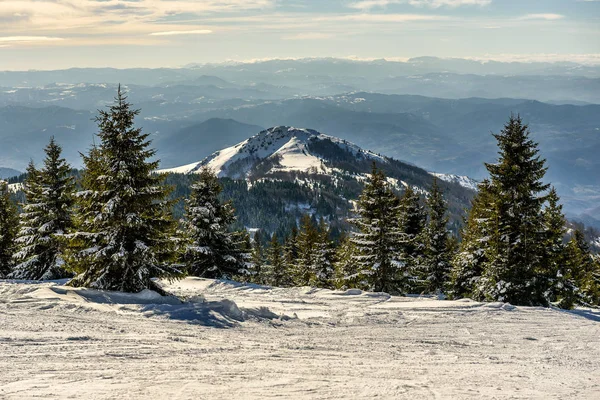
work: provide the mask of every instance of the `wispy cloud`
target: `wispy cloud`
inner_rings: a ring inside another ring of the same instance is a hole
[[[452,7],[452,8],[464,6],[484,6],[490,4],[493,0],[362,0],[350,4],[349,7],[361,10],[368,10],[379,7],[386,7],[393,4],[409,4],[413,6],[420,7],[438,8],[443,7]]]
[[[200,29],[202,30],[189,30],[173,31],[169,31],[155,32],[148,34],[151,36],[166,36],[187,35],[197,35],[210,34],[214,31],[205,29]]]
[[[58,37],[36,36],[6,36],[4,37],[0,37],[0,43],[3,43],[6,47],[6,43],[14,43],[18,42],[25,43],[42,42],[57,41],[61,41],[65,39]]]
[[[329,33],[312,32],[308,32],[306,33],[299,33],[294,35],[284,36],[283,35],[282,39],[287,40],[311,40],[328,39],[334,37],[334,35]]]
[[[564,16],[560,14],[546,13],[540,13],[538,14],[529,14],[519,17],[518,20],[559,20],[564,18]]]
[[[438,15],[416,14],[370,14],[364,13],[362,14],[351,14],[337,15],[318,17],[314,20],[319,21],[342,21],[365,22],[386,22],[393,23],[427,21],[437,21],[450,19],[450,17]]]

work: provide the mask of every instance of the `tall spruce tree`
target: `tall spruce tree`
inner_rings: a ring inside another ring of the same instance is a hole
[[[335,267],[336,279],[335,287],[338,289],[345,289],[354,288],[367,290],[369,287],[368,283],[364,280],[364,276],[360,275],[354,260],[356,253],[356,248],[349,235],[343,235],[337,248],[334,267]]]
[[[309,283],[313,286],[324,288],[334,288],[334,277],[335,273],[333,263],[333,244],[330,238],[330,232],[323,218],[321,218],[316,234],[314,249],[314,270],[312,276],[313,280]]]
[[[70,236],[69,266],[77,275],[69,285],[130,292],[138,292],[146,288],[162,291],[151,279],[155,277],[171,279],[181,276],[180,270],[173,266],[175,253],[174,240],[176,225],[170,214],[171,202],[166,199],[171,189],[163,185],[164,176],[154,174],[159,161],[148,161],[156,155],[150,147],[149,135],[134,127],[134,120],[140,110],[133,110],[119,86],[114,104],[106,110],[100,110],[97,119],[100,143],[98,147],[94,147],[84,159],[86,171],[82,180],[82,189],[77,195],[78,201],[76,227]]]
[[[299,254],[298,241],[298,229],[296,225],[293,225],[289,234],[286,238],[284,242],[283,251],[284,262],[286,270],[290,272],[292,281],[295,282],[297,275],[297,267]]]
[[[422,282],[424,290],[428,293],[442,293],[447,291],[450,282],[451,264],[451,244],[447,226],[449,219],[447,215],[447,206],[437,182],[437,178],[434,179],[427,203],[429,214],[427,224],[423,234],[424,250],[424,255],[420,270],[420,281]]]
[[[71,275],[64,268],[64,235],[72,226],[72,209],[74,201],[73,195],[75,190],[74,181],[70,174],[71,168],[61,156],[62,150],[52,137],[45,149],[46,156],[43,168],[38,171],[31,163],[28,169],[28,178],[25,185],[27,204],[23,207],[24,211],[21,215],[21,222],[18,240],[19,250],[14,256],[16,264],[10,276],[17,279],[43,280],[64,278]]]
[[[293,285],[293,278],[291,273],[288,269],[284,257],[283,249],[276,234],[273,234],[267,251],[268,277],[267,284],[278,287],[287,287]]]
[[[548,302],[552,302],[559,301],[559,306],[567,308],[572,308],[571,300],[564,300],[572,298],[576,285],[571,279],[569,272],[564,269],[566,264],[565,253],[565,246],[563,242],[566,233],[565,222],[565,218],[562,211],[562,207],[557,191],[553,188],[549,191],[548,202],[543,212],[544,252],[543,259],[536,273],[538,282],[536,289],[541,292],[535,296],[546,298]]]
[[[398,219],[400,232],[403,234],[404,238],[401,244],[401,257],[406,264],[405,270],[408,276],[405,280],[405,284],[408,291],[419,291],[423,289],[423,286],[418,284],[419,273],[421,269],[425,251],[424,234],[427,218],[427,213],[419,195],[412,187],[407,186],[400,200],[400,210]]]
[[[404,293],[407,289],[408,272],[406,270],[406,261],[401,259],[401,247],[405,240],[405,236],[400,230],[398,225],[399,201],[388,185],[384,175],[374,164],[372,173],[358,201],[358,217],[350,221],[358,228],[359,232],[354,233],[351,240],[356,247],[357,253],[353,258],[357,268],[357,279],[368,282],[370,290],[392,293]]]
[[[484,273],[486,285],[486,297],[491,300],[504,301],[520,305],[544,305],[548,302],[539,294],[544,291],[539,289],[540,283],[536,274],[544,257],[544,233],[540,228],[543,224],[542,207],[548,197],[542,194],[550,187],[541,181],[546,172],[545,161],[539,157],[536,143],[530,139],[530,132],[519,116],[512,116],[499,134],[494,135],[498,142],[500,158],[498,164],[485,164],[489,172],[494,193],[494,209],[496,224],[495,247],[491,253]]]
[[[491,234],[493,227],[492,211],[490,205],[494,196],[489,181],[485,180],[478,185],[478,193],[472,201],[471,208],[465,222],[461,233],[462,239],[457,253],[452,259],[451,288],[451,294],[453,298],[470,298],[480,301],[485,298],[481,281],[485,266],[488,261]]]
[[[250,265],[251,263],[250,277],[249,277],[252,282],[259,284],[265,283],[265,273],[264,269],[265,263],[265,251],[263,241],[263,235],[261,230],[257,230],[254,235],[251,247],[251,257]]]
[[[13,264],[12,258],[16,248],[15,244],[15,240],[18,230],[18,216],[17,209],[10,197],[10,193],[7,182],[0,180],[0,279],[6,278],[12,270]]]
[[[231,202],[221,202],[219,198],[222,188],[215,174],[209,169],[205,167],[200,171],[198,181],[191,186],[191,194],[186,203],[186,210],[183,225],[189,242],[185,247],[183,259],[190,274],[207,278],[222,278],[229,279],[246,274],[246,258],[243,253],[239,235],[230,231],[230,227],[235,221],[235,215],[233,206]]]
[[[577,229],[567,245],[565,267],[565,273],[575,284],[574,304],[587,305],[593,305],[598,303],[599,288],[595,279],[595,275],[597,266],[591,253],[589,245],[585,238],[584,234],[581,230]]]
[[[306,214],[301,218],[300,229],[297,238],[298,254],[295,277],[296,284],[300,286],[307,286],[315,283],[316,279],[315,272],[317,268],[317,244],[319,240],[319,233],[317,228],[310,215]]]

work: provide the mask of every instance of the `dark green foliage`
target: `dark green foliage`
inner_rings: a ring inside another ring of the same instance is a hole
[[[209,278],[224,278],[229,279],[247,274],[243,238],[238,234],[231,232],[230,227],[235,222],[235,216],[232,202],[221,202],[218,196],[222,189],[217,178],[211,170],[204,168],[200,173],[197,182],[191,186],[192,192],[186,203],[186,212],[183,224],[183,231],[187,241],[183,253],[183,261],[187,268],[188,273],[197,276]]]
[[[427,225],[423,233],[424,255],[420,270],[421,272],[420,280],[423,284],[424,289],[426,293],[441,293],[446,291],[450,278],[452,250],[448,230],[448,220],[446,204],[437,182],[435,178],[427,200],[427,204],[429,213]]]
[[[70,237],[69,268],[78,275],[69,284],[108,290],[138,292],[146,288],[158,289],[151,278],[175,278],[181,276],[181,272],[172,265],[175,255],[175,224],[170,214],[171,203],[167,199],[170,188],[163,186],[164,177],[152,173],[158,168],[158,161],[147,161],[155,156],[155,151],[149,148],[148,134],[142,133],[141,129],[134,127],[134,120],[140,110],[133,110],[119,88],[114,104],[106,110],[100,110],[97,119],[99,130],[100,145],[92,150],[84,159],[86,169],[82,181],[82,190],[78,194],[77,225]]]
[[[254,283],[261,284],[265,283],[265,252],[263,240],[263,236],[260,230],[257,230],[254,235],[254,237],[251,246],[251,254],[250,261],[251,267],[249,273],[249,279]]]
[[[427,220],[427,213],[419,195],[411,186],[407,186],[400,200],[400,205],[398,217],[398,226],[400,231],[403,235],[402,243],[400,243],[401,258],[406,264],[406,271],[408,275],[405,280],[408,291],[419,291],[423,290],[423,285],[418,285],[416,281],[420,277],[422,281],[426,278],[422,263],[425,250],[424,237],[423,235]]]
[[[496,223],[492,239],[494,248],[490,253],[484,275],[486,297],[491,300],[508,302],[520,305],[545,305],[548,301],[539,294],[544,291],[539,288],[541,284],[535,275],[543,261],[544,249],[544,234],[540,228],[543,224],[542,207],[547,197],[541,194],[550,186],[541,182],[546,172],[545,161],[538,156],[537,144],[531,140],[528,128],[519,117],[512,116],[501,133],[494,135],[498,142],[500,158],[498,164],[485,164],[490,174],[494,197],[491,204],[492,216]]]
[[[565,256],[565,250],[564,239],[566,231],[565,226],[566,222],[562,210],[562,206],[556,190],[553,187],[550,191],[547,199],[548,203],[543,211],[544,249],[543,259],[536,272],[538,283],[537,290],[542,292],[536,294],[536,297],[544,297],[550,302],[558,302],[559,306],[563,308],[572,308],[577,284],[573,279],[570,272],[566,269],[568,261]]]
[[[352,235],[352,243],[356,246],[357,254],[352,258],[355,263],[359,281],[366,280],[370,290],[392,293],[403,293],[407,290],[409,277],[406,270],[406,261],[399,258],[401,254],[400,249],[405,238],[398,226],[397,220],[400,209],[399,200],[389,187],[382,172],[373,165],[373,171],[358,202],[358,217],[352,221],[360,231]]]
[[[0,181],[0,279],[6,278],[11,271],[13,266],[13,254],[16,249],[15,240],[18,230],[18,217],[16,205],[11,201],[8,185],[5,181]]]
[[[361,289],[368,288],[368,283],[364,280],[364,276],[359,275],[354,258],[356,255],[356,248],[349,235],[344,235],[341,239],[340,243],[336,249],[335,264],[334,263],[336,276],[335,283],[335,288],[340,289],[358,288]]]
[[[20,218],[20,228],[17,240],[20,249],[14,256],[16,264],[10,276],[17,279],[47,280],[63,278],[70,275],[64,268],[64,241],[61,240],[73,224],[71,214],[74,201],[73,196],[75,188],[74,181],[70,174],[71,168],[61,156],[62,149],[52,138],[45,150],[46,155],[43,168],[38,171],[31,163],[27,169],[28,177],[24,185],[27,204],[23,206],[23,212]]]
[[[293,286],[293,279],[292,272],[288,269],[285,261],[283,248],[276,234],[273,234],[271,239],[269,248],[267,250],[268,284],[278,287],[284,287]]]
[[[471,208],[462,231],[462,239],[457,252],[452,261],[453,267],[451,275],[451,295],[455,298],[470,298],[481,301],[484,297],[481,279],[488,260],[491,233],[494,221],[490,211],[489,205],[493,198],[490,183],[486,180],[479,184],[479,190],[477,196],[473,199]]]

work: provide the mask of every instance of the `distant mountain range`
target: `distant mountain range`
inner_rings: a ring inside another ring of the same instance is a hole
[[[566,63],[506,63],[422,57],[403,62],[379,60],[369,62],[334,59],[277,60],[263,62],[189,66],[175,69],[74,69],[59,71],[0,72],[0,167],[23,170],[30,159],[41,163],[44,147],[52,135],[63,145],[66,158],[76,167],[82,167],[80,154],[92,145],[97,128],[93,120],[98,109],[110,104],[115,94],[117,81],[123,83],[134,106],[142,109],[137,124],[150,134],[163,169],[196,162],[218,150],[234,145],[266,127],[286,125],[308,127],[354,143],[360,147],[417,165],[429,171],[481,179],[487,175],[483,162],[495,162],[496,146],[491,133],[499,131],[511,113],[519,113],[530,126],[534,139],[540,143],[540,154],[548,160],[547,180],[557,187],[569,215],[588,221],[600,220],[600,157],[600,105],[587,103],[600,103],[600,67]]]

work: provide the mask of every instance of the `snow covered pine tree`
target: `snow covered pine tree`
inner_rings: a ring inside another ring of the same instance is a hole
[[[192,193],[186,203],[186,211],[184,221],[184,230],[187,241],[183,253],[183,262],[187,267],[188,273],[202,277],[231,279],[237,276],[248,275],[246,263],[246,257],[239,239],[240,235],[230,231],[229,227],[235,220],[234,210],[231,202],[221,203],[218,197],[222,189],[215,174],[207,168],[203,168],[200,173],[198,181],[191,186]]]
[[[450,263],[452,256],[451,251],[450,240],[447,226],[449,220],[447,214],[447,209],[445,201],[437,182],[437,178],[434,178],[433,184],[427,201],[429,216],[427,224],[423,236],[424,248],[424,255],[422,265],[422,270],[421,281],[426,292],[431,294],[444,293],[449,285],[451,268]]]
[[[11,272],[13,264],[12,257],[15,250],[15,239],[18,229],[18,216],[16,207],[11,200],[7,182],[3,181],[0,181],[0,279],[5,278]]]
[[[82,190],[77,193],[78,203],[76,219],[76,229],[69,235],[70,243],[68,267],[78,275],[68,283],[72,286],[84,286],[98,289],[137,292],[147,288],[162,291],[151,278],[177,278],[183,274],[172,264],[175,255],[173,238],[176,226],[170,214],[171,202],[166,200],[170,189],[162,185],[164,177],[153,174],[158,166],[158,161],[147,161],[156,154],[149,146],[148,134],[142,133],[141,129],[134,127],[134,119],[140,110],[132,110],[119,85],[115,103],[106,110],[101,110],[98,119],[100,145],[93,148],[84,159],[86,169],[82,181]]]
[[[50,142],[45,149],[46,157],[44,161],[44,167],[38,171],[31,162],[27,170],[28,176],[24,186],[27,202],[23,207],[23,212],[20,219],[20,228],[17,240],[20,249],[14,256],[16,264],[9,277],[16,279],[49,280],[71,276],[64,268],[64,257],[63,253],[64,243],[61,239],[72,225],[71,215],[75,188],[73,179],[70,175],[71,168],[61,156],[62,148],[51,138]]]
[[[391,294],[405,293],[407,289],[407,280],[406,261],[399,258],[401,246],[405,241],[405,236],[400,230],[398,224],[399,200],[389,187],[383,174],[374,164],[372,173],[358,201],[358,211],[359,217],[352,220],[359,230],[351,239],[357,250],[357,254],[353,256],[359,276],[364,276],[369,285],[370,290],[387,292]]]

